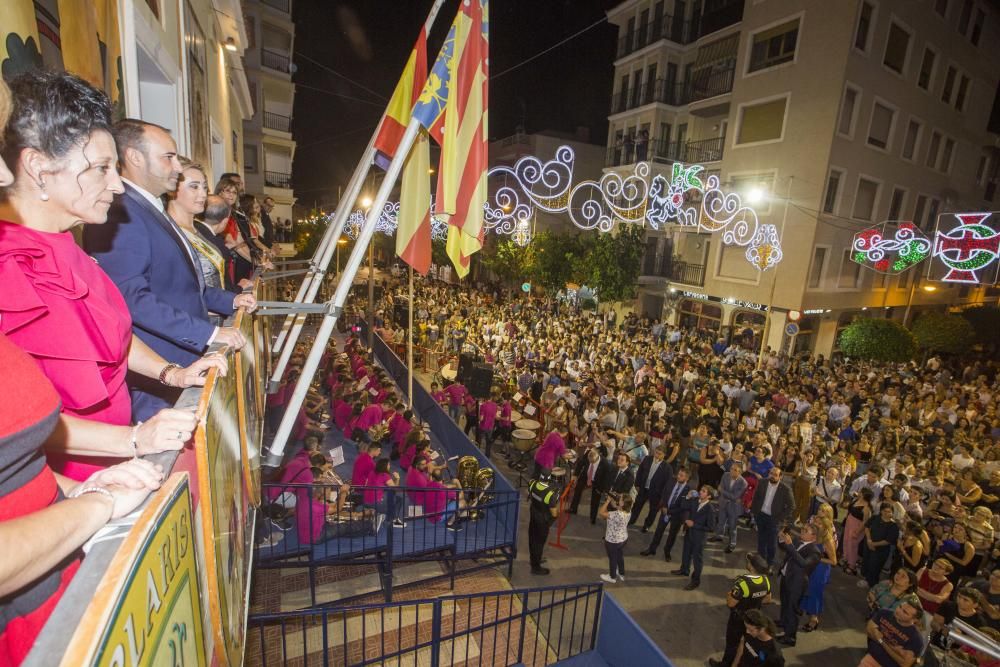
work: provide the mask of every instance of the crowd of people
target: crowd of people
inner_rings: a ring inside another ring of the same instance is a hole
[[[0,359],[10,390],[0,406],[0,542],[11,547],[0,552],[0,655],[7,664],[21,662],[81,563],[81,546],[109,521],[131,513],[161,482],[163,471],[139,457],[185,448],[196,427],[195,414],[172,407],[183,388],[203,385],[208,371],[228,372],[225,356],[206,352],[213,343],[237,349],[246,343],[242,333],[221,323],[238,308],[255,309],[254,295],[243,292],[257,267],[270,266],[267,212],[271,203],[244,194],[238,174],[225,174],[210,195],[205,170],[178,155],[174,140],[166,129],[137,119],[114,120],[107,95],[66,72],[31,71],[0,84],[0,310]]]
[[[486,446],[509,439],[510,406],[536,405],[546,434],[535,454],[535,478],[559,466],[574,467],[576,484],[568,512],[574,515],[585,491],[590,490],[590,520],[607,516],[608,582],[624,580],[623,539],[619,516],[630,498],[629,527],[653,535],[641,555],[654,556],[666,532],[663,558],[672,562],[675,542],[683,535],[681,563],[672,573],[689,578],[687,589],[699,586],[705,542],[720,542],[727,554],[736,550],[739,531],[755,532],[752,576],[780,582],[780,614],[769,641],[794,647],[798,631],[820,631],[825,592],[834,569],[856,579],[860,598],[867,594],[869,650],[863,665],[909,665],[926,652],[927,644],[944,648],[948,625],[957,618],[993,637],[1000,628],[1000,428],[997,362],[982,355],[894,364],[767,351],[762,359],[737,336],[728,341],[714,332],[677,328],[651,318],[570,308],[557,301],[420,281],[414,293],[414,343],[433,354],[471,353],[494,366],[494,395],[477,401],[460,382],[434,387],[438,399]],[[406,338],[402,323],[377,322],[400,342]],[[720,665],[732,663],[739,641],[732,639]],[[745,607],[739,603],[739,632],[750,633]],[[532,571],[544,575],[540,553],[532,555]],[[385,314],[398,299],[391,288]],[[565,452],[576,452],[575,466],[564,460]]]

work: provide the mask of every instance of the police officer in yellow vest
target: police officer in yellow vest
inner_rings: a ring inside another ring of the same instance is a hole
[[[529,536],[529,551],[532,574],[541,575],[549,574],[549,569],[542,567],[542,553],[548,537],[549,530],[558,513],[559,488],[552,483],[548,474],[544,472],[536,478],[531,481],[528,487],[528,496],[530,505]]]
[[[709,659],[709,664],[713,667],[728,666],[732,664],[745,631],[744,614],[751,609],[760,609],[763,604],[771,600],[771,585],[767,573],[769,569],[766,559],[753,551],[746,554],[746,568],[749,573],[740,575],[735,579],[731,588],[727,593],[726,601],[730,611],[726,629],[726,641],[725,650],[722,660]]]

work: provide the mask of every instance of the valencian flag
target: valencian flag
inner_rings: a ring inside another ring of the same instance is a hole
[[[32,0],[4,0],[3,4],[2,19],[0,19],[0,72],[5,80],[9,80],[18,74],[42,66],[42,60],[39,48],[38,30],[34,7]]]
[[[410,120],[412,109],[418,98],[427,78],[426,31],[422,26],[420,34],[407,62],[402,75],[390,100],[373,144],[378,152],[374,161],[385,170],[395,154],[401,139]]]
[[[458,12],[413,112],[413,116],[441,145],[436,198],[436,213],[449,224],[447,251],[460,278],[469,273],[470,256],[482,248],[483,216],[487,193],[488,25],[488,0],[462,0]]]

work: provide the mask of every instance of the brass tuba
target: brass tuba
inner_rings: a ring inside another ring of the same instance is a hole
[[[480,472],[480,468],[478,460],[475,456],[468,455],[462,457],[458,460],[456,477],[460,483],[462,489],[475,489],[477,476]]]

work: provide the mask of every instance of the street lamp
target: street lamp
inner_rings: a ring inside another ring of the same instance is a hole
[[[763,368],[765,350],[767,345],[773,311],[774,296],[777,282],[777,273],[780,265],[775,265],[772,277],[772,281],[765,313],[765,322],[758,356],[757,369]],[[778,234],[779,246],[783,241],[783,235],[787,218],[789,203],[791,199],[791,191],[793,176],[789,175],[784,201],[784,209]],[[747,200],[752,203],[758,203],[767,198],[767,192],[763,188],[755,187],[750,190],[747,195]]]
[[[371,207],[373,202],[370,196],[364,196],[361,201],[362,207],[367,210]]]

